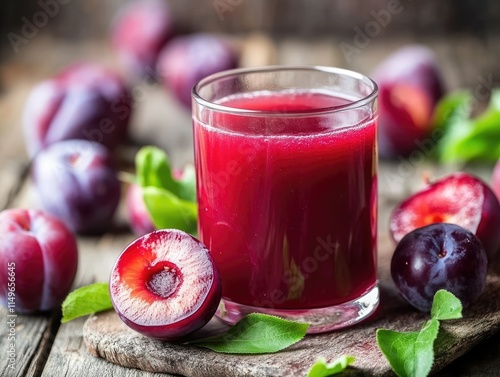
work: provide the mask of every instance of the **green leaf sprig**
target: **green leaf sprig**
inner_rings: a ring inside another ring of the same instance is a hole
[[[173,176],[169,160],[165,152],[157,147],[149,146],[141,147],[135,158],[137,177],[137,182],[142,188],[144,202],[151,217],[152,221],[156,228],[160,229],[173,228],[182,230],[195,235],[197,226],[196,182],[195,171],[192,165],[187,166],[181,178],[177,179]]]
[[[419,332],[400,332],[383,329],[378,329],[376,335],[379,347],[391,366],[394,372],[400,377],[427,377],[434,361],[434,342],[438,335],[440,321],[444,320],[457,319],[462,317],[462,306],[460,300],[451,293],[445,290],[439,290],[434,297],[431,312],[431,319],[425,322],[422,328]]]
[[[257,313],[252,313],[245,316],[226,332],[207,338],[194,340],[187,343],[197,346],[208,348],[219,353],[242,354],[253,354],[274,353],[282,350],[294,344],[299,341],[304,337],[309,326],[308,324],[290,321],[275,316]]]
[[[64,323],[83,316],[102,311],[108,310],[113,308],[109,292],[109,284],[104,282],[102,283],[97,283],[81,287],[71,292],[62,303],[62,317],[61,322]]]
[[[355,362],[355,357],[349,356],[344,355],[336,359],[332,363],[327,363],[325,358],[321,357],[316,362],[310,369],[306,377],[326,377],[341,373],[351,364]]]
[[[445,96],[438,104],[434,113],[434,125],[441,130],[443,135],[440,140],[437,147],[437,153],[439,161],[449,163],[476,161],[485,161],[496,162],[500,157],[500,89],[494,89],[492,93],[488,108],[477,117],[471,118],[473,99],[472,94],[468,91],[458,91]]]

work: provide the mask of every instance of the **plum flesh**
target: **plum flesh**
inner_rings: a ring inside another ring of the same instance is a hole
[[[472,233],[458,225],[446,223],[436,223],[415,230],[404,237],[397,246],[391,261],[391,276],[399,292],[411,305],[422,311],[430,311],[434,294],[441,289],[446,289],[457,296],[465,307],[476,301],[484,289],[485,285],[487,269],[487,258],[483,246],[477,237]]]

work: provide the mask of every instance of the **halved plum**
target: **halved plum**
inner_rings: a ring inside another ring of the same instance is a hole
[[[390,221],[390,231],[394,240],[398,242],[407,234],[416,229],[430,224],[444,222],[456,224],[475,234],[481,240],[490,261],[493,259],[500,248],[500,205],[495,195],[485,182],[476,177],[466,173],[458,172],[445,177],[431,184],[426,188],[405,200],[394,209]]]
[[[175,340],[201,328],[213,317],[221,299],[222,287],[219,273],[206,247],[199,241],[183,231],[171,229],[165,229],[152,232],[133,241],[121,254],[113,267],[110,279],[110,294],[115,310],[126,325],[144,335],[161,340]]]

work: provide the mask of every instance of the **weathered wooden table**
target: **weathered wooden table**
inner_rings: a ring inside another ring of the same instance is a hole
[[[12,55],[1,64],[0,72],[0,209],[16,207],[36,207],[29,175],[29,162],[25,154],[20,126],[22,108],[27,95],[34,84],[74,59],[95,59],[115,64],[104,43],[97,41],[76,46],[66,45],[40,37],[18,56]],[[61,325],[59,312],[29,316],[16,316],[15,370],[8,369],[7,313],[2,309],[0,313],[0,376],[152,376],[157,374],[124,368],[94,357],[86,351],[82,337],[84,318]],[[170,97],[158,86],[149,84],[137,84],[137,90],[143,93],[137,101],[131,132],[131,143],[119,152],[125,167],[130,162],[137,145],[155,142],[167,150],[174,163],[179,166],[192,159],[190,115],[177,107]],[[246,57],[248,64],[284,63],[293,64],[316,64],[344,66],[366,73],[390,51],[400,45],[414,41],[409,39],[387,40],[375,40],[348,64],[339,49],[340,39],[325,38],[314,42],[285,39],[279,40],[274,54],[255,54],[256,50]],[[431,40],[423,41],[435,49],[447,84],[452,89],[460,87],[480,88],[482,94],[490,89],[487,84],[495,74],[495,60],[500,54],[499,38],[490,37],[481,42],[469,37],[449,40]],[[111,267],[120,251],[135,237],[127,229],[123,206],[118,211],[113,230],[99,237],[82,237],[78,239],[80,258],[75,287],[94,282],[107,280]],[[438,176],[457,167],[439,167],[423,162],[403,166],[401,161],[380,163],[380,207],[379,232],[386,234],[388,214],[397,202],[419,187],[421,172],[427,171]],[[442,377],[455,376],[500,376],[500,334],[496,334],[437,374]],[[490,182],[491,167],[473,167],[474,172]]]

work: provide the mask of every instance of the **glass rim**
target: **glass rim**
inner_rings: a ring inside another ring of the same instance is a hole
[[[192,89],[191,96],[197,104],[215,111],[240,115],[265,116],[295,116],[330,113],[354,109],[362,107],[372,102],[378,96],[378,86],[372,79],[367,76],[357,72],[343,68],[315,65],[271,65],[268,66],[241,68],[226,70],[207,76],[196,83]],[[219,104],[203,98],[199,93],[200,89],[205,86],[224,78],[235,77],[243,74],[254,73],[260,73],[277,72],[279,71],[307,71],[320,72],[341,75],[362,81],[371,87],[371,92],[359,99],[350,101],[345,104],[325,107],[321,107],[308,110],[300,110],[296,112],[279,112],[267,110],[253,110],[233,107]]]

